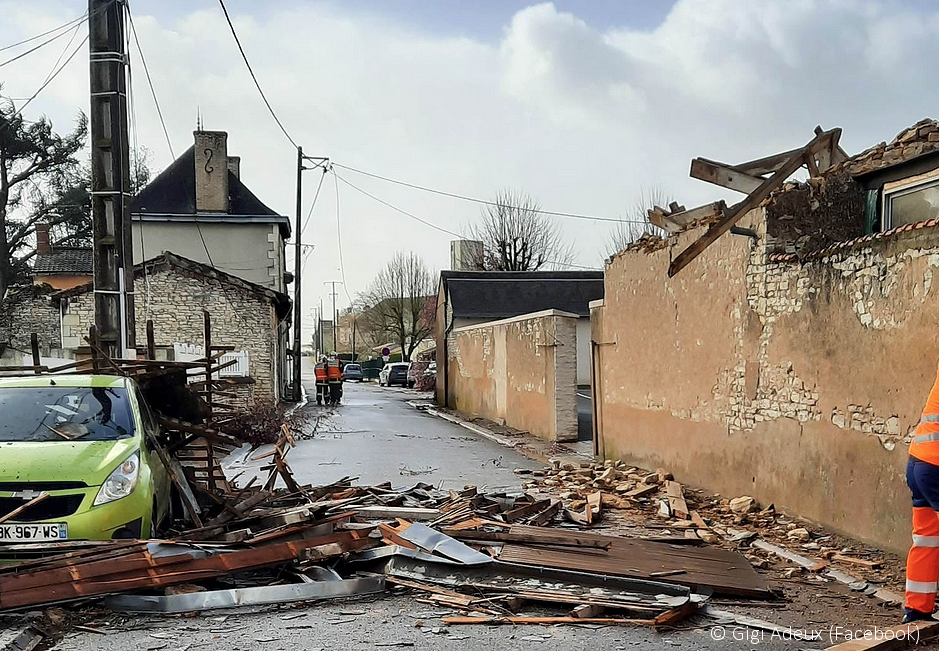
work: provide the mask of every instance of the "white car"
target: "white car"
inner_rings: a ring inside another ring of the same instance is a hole
[[[402,386],[407,386],[408,380],[407,376],[410,366],[410,362],[396,362],[385,364],[379,375],[379,386],[390,386],[394,384],[398,384]]]

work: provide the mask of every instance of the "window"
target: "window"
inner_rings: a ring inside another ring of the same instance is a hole
[[[14,387],[0,389],[0,442],[47,441],[108,441],[131,437],[135,429],[126,392],[120,388],[102,388],[39,386],[35,387]]]
[[[883,230],[936,218],[939,218],[939,169],[930,173],[890,183],[884,184],[883,221]]]

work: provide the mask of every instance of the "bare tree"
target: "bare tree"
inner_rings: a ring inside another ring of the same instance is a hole
[[[641,190],[637,201],[620,222],[615,225],[607,241],[607,254],[611,256],[618,253],[643,236],[647,234],[658,237],[666,237],[669,233],[649,222],[648,211],[655,206],[667,207],[671,200],[665,192],[659,187],[654,187],[646,191]]]
[[[573,244],[565,242],[559,225],[555,219],[540,212],[540,205],[527,194],[504,190],[497,194],[492,205],[488,205],[483,209],[480,223],[471,225],[468,229],[468,236],[483,243],[482,259],[475,262],[479,268],[491,271],[533,271],[545,268],[564,268],[574,259]]]
[[[388,341],[396,342],[401,347],[403,359],[408,361],[421,342],[431,335],[433,326],[426,318],[425,309],[428,298],[435,293],[434,276],[417,254],[398,252],[373,281],[366,292],[359,297],[363,307],[360,322],[363,327]]]

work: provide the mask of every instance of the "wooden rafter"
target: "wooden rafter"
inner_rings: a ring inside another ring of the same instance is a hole
[[[762,178],[742,172],[726,164],[702,158],[696,158],[692,160],[690,173],[691,177],[747,194],[751,193],[763,182]]]
[[[790,157],[744,199],[730,208],[718,222],[714,224],[696,241],[691,244],[674,259],[669,268],[668,276],[672,277],[680,271],[724,233],[728,231],[743,215],[760,204],[771,192],[779,187],[810,158],[814,161],[815,157],[824,147],[831,151],[835,148],[831,145],[840,138],[841,128],[825,131],[818,128],[814,138],[802,148],[790,152]]]

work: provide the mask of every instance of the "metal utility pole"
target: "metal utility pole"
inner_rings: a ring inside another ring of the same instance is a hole
[[[297,151],[296,213],[295,240],[294,304],[293,308],[294,320],[293,381],[293,398],[298,403],[301,398],[301,334],[302,328],[301,295],[301,203],[303,160],[302,147],[298,146]]]
[[[126,92],[125,11],[126,0],[88,0],[90,67],[91,189],[93,232],[95,323],[102,347],[109,356],[136,358],[132,237],[129,210],[131,196]]]
[[[337,281],[324,281],[324,284],[331,285],[332,306],[333,322],[333,351],[338,353],[337,333],[338,331],[338,314],[336,308],[336,301],[337,293],[335,288],[337,284],[342,284],[342,281]]]

